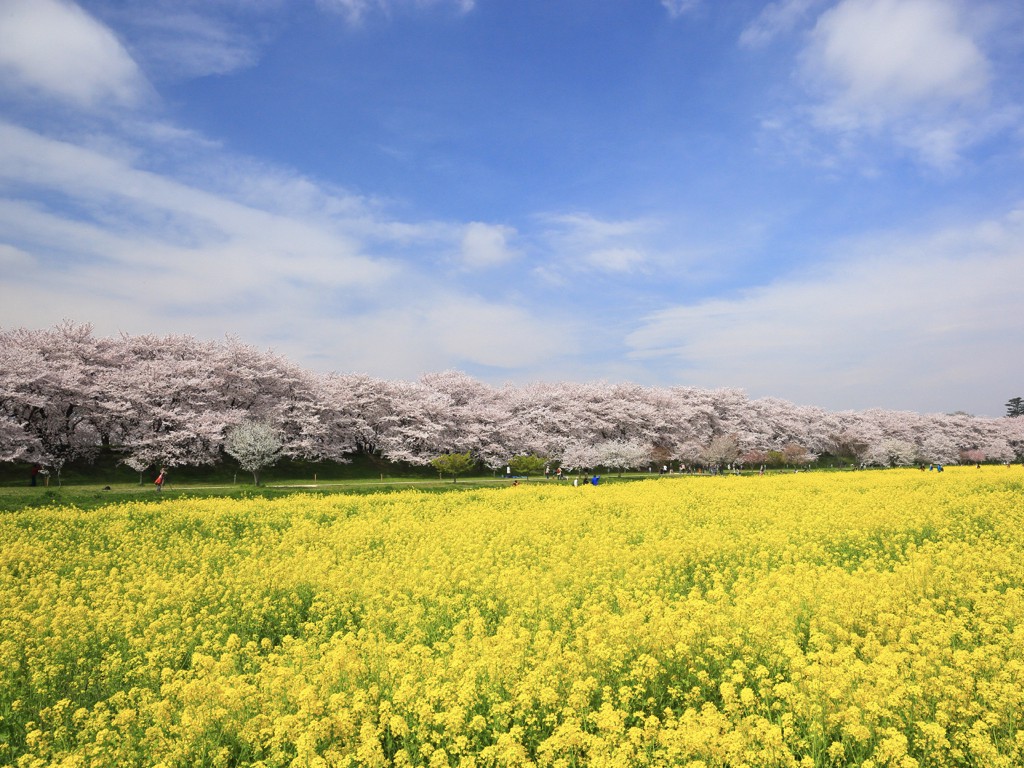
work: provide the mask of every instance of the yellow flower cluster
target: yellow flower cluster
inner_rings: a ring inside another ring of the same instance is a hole
[[[0,518],[0,763],[21,766],[571,766],[848,766],[913,768],[1024,765],[1024,477],[1018,468],[971,468],[935,473],[906,470],[754,477],[685,477],[575,489],[542,481],[511,488],[440,494],[409,492],[363,497],[298,495],[279,500],[196,500],[21,512]]]

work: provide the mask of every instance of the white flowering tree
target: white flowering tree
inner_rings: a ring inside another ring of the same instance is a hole
[[[650,445],[638,439],[607,440],[596,446],[596,465],[618,470],[620,477],[624,470],[641,468],[650,462],[652,453]]]
[[[263,468],[270,466],[282,455],[283,444],[276,430],[267,423],[255,421],[244,421],[229,429],[224,446],[225,451],[239,462],[241,468],[253,474],[254,484],[258,486],[260,473]]]
[[[596,446],[586,441],[573,441],[562,450],[559,457],[562,467],[579,472],[592,469],[600,463],[600,454]]]
[[[956,462],[959,458],[961,450],[953,439],[942,433],[938,432],[926,437],[918,448],[917,458],[922,462],[931,463],[951,464]]]
[[[705,463],[711,466],[720,466],[734,462],[740,455],[740,448],[738,439],[733,435],[719,435],[711,440],[709,444],[703,449],[701,457]]]
[[[123,404],[124,414],[113,434],[124,463],[141,474],[153,467],[210,464],[218,460],[226,428],[241,418],[240,412],[226,411],[222,404],[212,367],[215,345],[186,336],[125,336],[121,341],[124,365],[109,375],[106,383],[109,400]]]
[[[28,459],[53,467],[59,485],[63,466],[70,460],[96,455],[101,445],[102,437],[97,426],[104,393],[98,378],[97,345],[90,326],[66,322],[51,329],[39,331],[22,329],[0,332],[0,419],[3,423],[3,453],[11,457]],[[19,427],[24,435],[22,444],[18,446]]]
[[[992,439],[981,447],[985,456],[990,461],[1008,462],[1012,461],[1015,456],[1014,450],[1007,440],[997,437]]]
[[[909,466],[913,464],[918,454],[918,448],[911,442],[894,438],[886,438],[871,446],[867,458],[867,463],[885,467]]]

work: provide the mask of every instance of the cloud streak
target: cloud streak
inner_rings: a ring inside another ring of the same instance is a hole
[[[187,79],[212,75],[223,75],[254,66],[259,60],[261,39],[259,35],[243,31],[226,19],[216,3],[203,4],[200,11],[178,2],[159,2],[127,5],[112,11],[132,32],[135,43],[134,48],[146,69],[157,72],[163,80]],[[257,18],[268,12],[258,6],[248,6],[247,13]]]
[[[546,249],[558,255],[559,265],[570,268],[588,267],[599,272],[614,273],[628,273],[642,271],[650,264],[652,244],[660,234],[660,223],[646,219],[627,219],[613,220],[601,219],[586,213],[548,214],[539,217],[545,228],[543,236]]]
[[[759,14],[743,31],[740,37],[740,44],[744,46],[756,47],[769,44],[782,35],[792,31],[814,10],[821,6],[825,0],[780,0],[767,4]]]
[[[701,0],[660,0],[663,6],[671,18],[677,18],[688,14],[696,10],[701,5]]]
[[[388,16],[406,7],[423,8],[429,8],[437,6],[447,6],[452,7],[459,13],[468,13],[474,9],[476,0],[317,0],[317,4],[326,10],[343,14],[351,24],[357,25],[363,22],[369,14],[378,13]]]

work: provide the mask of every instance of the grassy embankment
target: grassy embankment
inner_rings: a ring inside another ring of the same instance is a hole
[[[494,471],[485,470],[461,476],[454,485],[451,476],[440,477],[432,468],[377,461],[357,455],[351,463],[282,461],[262,472],[260,486],[254,486],[252,475],[228,460],[216,466],[172,468],[167,485],[159,494],[152,483],[155,472],[138,473],[117,462],[116,457],[108,455],[89,463],[80,462],[69,465],[62,474],[60,485],[52,474],[48,481],[40,475],[36,488],[29,485],[30,465],[23,463],[0,464],[0,513],[42,507],[74,506],[80,509],[95,509],[105,505],[140,500],[171,500],[201,497],[232,498],[276,498],[297,492],[367,494],[412,489],[435,492],[507,485],[513,481]],[[603,475],[603,482],[618,482],[648,478],[649,473],[628,473],[621,476],[616,473]],[[545,482],[542,476],[529,478],[525,482]]]

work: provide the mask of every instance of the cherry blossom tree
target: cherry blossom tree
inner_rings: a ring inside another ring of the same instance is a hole
[[[953,438],[945,434],[937,432],[925,437],[918,449],[917,459],[926,463],[933,463],[950,464],[955,463],[960,455],[960,450]]]
[[[980,449],[971,449],[969,450],[965,450],[960,453],[960,461],[966,463],[979,463],[986,460],[986,452]]]
[[[400,421],[395,405],[402,392],[401,384],[360,374],[344,374],[330,373],[319,376],[316,382],[317,393],[315,397],[322,409],[318,417],[323,431],[323,440],[332,446],[331,455],[342,457],[351,453],[361,453],[380,465],[387,460],[382,456],[385,448],[391,446],[391,435]]]
[[[63,468],[68,461],[95,456],[100,448],[102,437],[98,428],[98,404],[103,398],[96,367],[96,343],[90,326],[65,322],[53,328],[40,331],[17,329],[0,333],[0,412],[6,424],[4,432],[7,440],[17,439],[16,426],[20,426],[26,436],[22,446],[9,446],[4,453],[28,459],[54,467],[59,485]]]
[[[578,385],[538,382],[519,387],[504,387],[500,394],[500,401],[502,405],[502,431],[505,436],[508,455],[534,453],[540,455],[562,457],[567,448],[586,441],[586,414],[578,395],[582,388]]]
[[[214,344],[180,336],[123,336],[126,357],[133,361],[112,378],[113,396],[123,401],[128,416],[120,424],[117,440],[124,463],[141,473],[148,468],[161,465],[174,466],[208,464],[218,461],[226,429],[241,419],[245,412],[225,410],[218,388],[219,383],[213,374]]]
[[[753,449],[745,452],[737,458],[737,462],[742,466],[752,466],[765,465],[769,459],[768,453],[765,450]]]
[[[720,391],[705,390],[694,388],[677,388],[670,389],[672,399],[670,416],[675,426],[673,437],[678,456],[692,462],[698,460],[700,447],[708,444],[714,436],[721,431],[721,419],[718,404]]]
[[[828,450],[836,456],[853,459],[856,463],[862,465],[867,463],[873,445],[877,444],[882,438],[881,433],[869,425],[863,424],[852,413],[846,412],[842,417],[842,423],[839,431],[832,436]]]
[[[420,383],[432,395],[431,402],[440,401],[442,410],[437,417],[440,429],[437,439],[448,450],[469,451],[487,466],[496,467],[509,456],[502,429],[505,414],[499,404],[497,390],[458,371],[446,371],[438,374],[429,374],[423,377]]]
[[[720,435],[712,439],[710,443],[701,451],[701,457],[706,464],[713,466],[720,466],[734,462],[740,454],[739,442],[735,435]]]
[[[445,398],[438,393],[431,391],[418,382],[406,382],[394,381],[389,385],[392,392],[392,416],[387,429],[381,436],[380,447],[381,455],[389,461],[425,465],[438,455],[449,452],[465,452],[456,450],[462,446],[450,446],[442,439],[443,427],[441,423],[441,415],[446,405]]]
[[[995,437],[990,439],[983,445],[982,450],[988,460],[992,461],[1005,462],[1011,461],[1015,457],[1015,453],[1012,447],[1007,440],[999,437]]]
[[[35,457],[40,456],[41,452],[38,441],[26,433],[22,426],[10,416],[0,414],[0,462],[29,461],[35,461]]]
[[[794,442],[789,442],[784,445],[781,450],[784,460],[788,465],[795,466],[804,466],[810,463],[814,460],[815,456],[811,453],[803,446]]]
[[[382,454],[391,460],[423,465],[439,454],[468,452],[488,466],[496,467],[506,460],[510,453],[507,443],[503,438],[504,413],[498,404],[496,390],[458,372],[449,371],[427,375],[415,383],[392,382],[393,397],[392,401],[393,417],[381,440]]]
[[[909,441],[891,437],[887,437],[869,447],[866,462],[878,466],[889,467],[910,466],[915,462],[918,452],[916,446]]]
[[[47,402],[42,385],[45,368],[42,358],[25,343],[24,334],[8,331],[0,333],[0,461],[34,460],[42,457],[43,449],[38,437],[26,429],[30,419],[38,409],[45,409]]]
[[[576,441],[565,446],[560,455],[561,465],[577,472],[591,469],[599,465],[601,458],[600,452],[596,446],[588,441]]]
[[[1024,458],[1024,418],[1004,418],[999,420],[996,435],[1007,442],[1015,456],[1018,458]]]
[[[641,440],[634,438],[632,439],[618,439],[605,441],[595,446],[596,452],[596,465],[618,470],[620,476],[625,469],[637,469],[648,464],[651,459],[651,446]]]
[[[318,377],[269,350],[263,350],[242,343],[233,337],[228,337],[225,342],[214,346],[210,366],[218,399],[217,408],[225,414],[267,424],[275,430],[282,441],[282,449],[286,455],[305,458],[342,460],[353,444],[350,436],[343,437],[326,416],[329,406]]]

